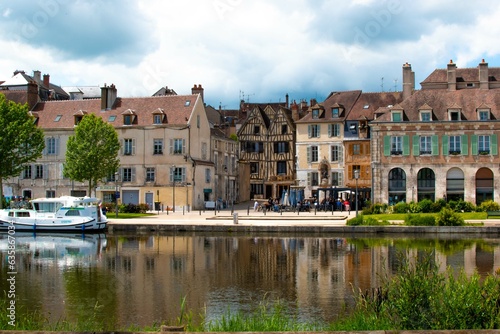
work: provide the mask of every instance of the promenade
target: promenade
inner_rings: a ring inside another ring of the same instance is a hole
[[[411,226],[392,225],[386,226],[346,226],[347,219],[355,217],[355,210],[326,212],[312,210],[308,212],[270,212],[254,211],[251,201],[237,204],[232,208],[227,208],[219,210],[201,210],[189,211],[178,206],[175,212],[169,211],[152,211],[152,216],[135,219],[116,219],[113,212],[108,212],[108,231],[113,232],[125,231],[134,232],[177,231],[208,232],[278,232],[323,233],[333,232],[344,233],[460,233],[483,235],[500,236],[500,219],[493,219],[474,221],[477,225],[461,227]],[[362,214],[360,209],[357,214]]]

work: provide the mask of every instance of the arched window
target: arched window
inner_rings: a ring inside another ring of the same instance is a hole
[[[464,194],[465,190],[464,183],[464,174],[462,170],[458,168],[452,168],[447,172],[446,181],[446,199],[455,201],[460,200],[464,200]]]
[[[399,168],[393,168],[389,173],[389,205],[393,205],[399,202],[406,202],[406,174],[403,169]]]
[[[417,178],[417,201],[421,201],[423,199],[429,199],[435,202],[435,175],[434,171],[429,168],[423,168],[418,171]]]
[[[476,173],[476,205],[480,205],[484,201],[493,200],[494,196],[494,181],[493,172],[488,168],[480,168]]]

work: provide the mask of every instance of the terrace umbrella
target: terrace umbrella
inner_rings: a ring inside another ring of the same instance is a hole
[[[290,192],[290,199],[291,205],[295,207],[297,203],[296,193],[296,189],[291,189]]]
[[[284,189],[284,193],[282,201],[282,205],[286,206],[290,206],[289,196],[288,191],[285,191]]]

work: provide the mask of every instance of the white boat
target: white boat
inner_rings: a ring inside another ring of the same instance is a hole
[[[58,198],[42,198],[31,200],[27,208],[13,208],[0,210],[0,230],[13,229],[17,231],[51,231],[74,232],[83,232],[100,231],[105,229],[107,224],[107,217],[103,214],[100,204],[100,199],[87,197],[62,196]]]

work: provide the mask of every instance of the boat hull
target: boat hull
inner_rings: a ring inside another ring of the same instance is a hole
[[[0,230],[31,231],[42,232],[46,231],[69,232],[83,232],[102,231],[106,229],[107,225],[107,221],[101,221],[99,222],[94,219],[85,219],[75,222],[59,222],[55,219],[46,221],[42,220],[34,221],[17,221],[6,219],[3,216],[0,220]]]

